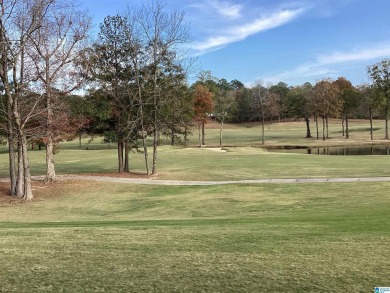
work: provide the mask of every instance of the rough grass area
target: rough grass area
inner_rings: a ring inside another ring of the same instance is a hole
[[[284,154],[269,152],[259,148],[244,147],[240,148],[227,148],[227,152],[217,152],[208,149],[192,148],[186,149],[167,146],[162,146],[159,150],[159,157],[157,163],[157,174],[156,179],[191,180],[214,180],[218,181],[229,180],[263,179],[280,178],[317,178],[390,176],[390,156],[325,156],[298,154]],[[55,156],[57,174],[77,174],[116,173],[116,150],[106,149],[108,150],[64,150]],[[32,175],[45,175],[45,151],[35,151],[30,153]],[[128,175],[135,176],[145,172],[142,154],[131,154],[131,171],[136,172]],[[0,177],[6,177],[8,171],[7,154],[0,154]]]
[[[189,143],[193,148],[173,147],[167,145],[168,140],[164,137],[158,151],[157,174],[154,178],[159,179],[188,180],[235,180],[281,178],[348,177],[390,176],[390,156],[323,156],[299,154],[273,153],[261,148],[260,139],[260,125],[255,123],[234,125],[227,125],[224,132],[225,144],[241,147],[223,146],[223,153],[218,145],[219,141],[219,134],[218,123],[211,122],[207,125],[206,134],[206,142],[209,146],[201,149],[196,146],[197,141],[195,132]],[[61,143],[60,151],[55,157],[57,174],[104,173],[112,173],[117,171],[117,153],[115,149],[115,144],[103,144],[101,138],[95,138],[91,141],[86,138],[82,141],[81,150],[77,141]],[[267,124],[266,136],[267,134],[266,146],[276,145],[303,146],[317,146],[358,145],[371,143],[369,139],[368,120],[354,120],[350,122],[351,138],[347,140],[341,136],[341,120],[331,120],[330,127],[330,139],[325,141],[313,139],[305,139],[305,125],[303,121]],[[29,152],[32,174],[39,175],[45,174],[45,150],[36,150]],[[130,170],[138,175],[145,172],[143,153],[130,152]],[[8,155],[4,146],[0,150],[0,177],[8,177]],[[390,143],[382,140],[384,121],[375,121],[375,139],[372,143]]]
[[[342,183],[282,185],[241,185],[200,187],[138,186],[71,181],[47,185],[35,183],[36,200],[27,203],[9,200],[4,194],[0,203],[0,292],[372,292],[375,286],[388,286],[390,245],[389,183]]]

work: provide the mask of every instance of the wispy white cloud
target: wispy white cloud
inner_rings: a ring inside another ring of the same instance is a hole
[[[370,45],[369,48],[362,48],[354,49],[348,52],[336,52],[324,55],[321,55],[315,58],[313,62],[300,65],[289,71],[285,71],[279,74],[263,78],[266,81],[274,83],[281,81],[288,82],[305,81],[312,80],[324,77],[338,76],[338,66],[352,66],[357,63],[367,62],[372,60],[376,60],[388,57],[390,57],[390,41],[389,43],[385,43]]]
[[[218,49],[223,47],[231,43],[241,41],[254,34],[274,28],[278,27],[292,21],[296,18],[306,9],[300,7],[300,9],[290,10],[285,10],[273,13],[260,18],[258,18],[251,22],[238,26],[234,26],[230,28],[224,29],[228,31],[228,33],[216,35],[210,37],[204,41],[195,43],[192,48],[202,53]]]
[[[214,0],[210,0],[209,2],[212,7],[217,11],[217,13],[224,17],[227,17],[231,19],[236,19],[241,17],[241,13],[242,5],[236,4],[232,4],[228,2],[224,1]]]
[[[390,43],[388,44],[384,44],[372,46],[370,48],[356,49],[350,52],[336,52],[328,55],[320,56],[317,59],[318,64],[322,65],[342,63],[348,62],[361,61],[366,61],[374,59],[386,57],[390,55]]]

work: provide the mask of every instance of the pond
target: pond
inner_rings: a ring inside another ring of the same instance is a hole
[[[307,154],[320,155],[390,155],[390,145],[369,145],[367,146],[360,146],[338,147],[331,147],[309,148],[299,148],[277,149],[269,149],[268,151],[272,152],[295,153]]]

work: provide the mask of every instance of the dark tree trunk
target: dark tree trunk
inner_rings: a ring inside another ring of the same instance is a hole
[[[319,116],[315,117],[316,125],[316,138],[318,141],[319,137],[319,132],[318,121],[318,117]]]
[[[325,119],[326,123],[326,137],[328,140],[329,136],[329,127],[328,118],[326,115]]]
[[[389,138],[388,123],[388,119],[389,113],[388,115],[389,109],[389,102],[387,102],[386,105],[385,112],[386,110],[385,115],[385,139],[388,140]]]
[[[158,132],[157,128],[155,128],[153,134],[153,153],[152,170],[152,175],[155,175],[156,173],[156,168],[157,156],[158,138]]]
[[[348,113],[345,117],[345,125],[346,139],[349,139],[349,124],[348,126],[349,122],[349,116]]]
[[[174,146],[175,144],[175,134],[173,126],[171,129],[171,146]]]
[[[220,143],[219,143],[221,147],[222,143],[222,137],[223,125],[223,121],[222,119],[220,126]]]
[[[343,115],[342,117],[342,135],[344,138],[345,134],[345,128],[344,123],[345,119]]]
[[[323,127],[323,140],[324,142],[326,138],[325,135],[325,127],[326,129],[325,117],[322,117],[323,125],[322,129]]]
[[[201,127],[201,123],[198,123],[198,132],[199,146],[202,147],[202,140]]]
[[[127,138],[124,143],[124,170],[125,172],[129,172],[130,171],[129,162],[129,151],[130,153],[129,146],[129,141]]]
[[[188,131],[187,126],[185,126],[184,135],[184,143],[185,147],[187,144],[187,139]]]
[[[310,125],[310,118],[308,117],[305,118],[306,126],[306,138],[312,138],[311,134]]]
[[[123,172],[124,170],[124,158],[123,154],[124,148],[123,141],[120,137],[118,140],[118,172]]]
[[[370,138],[372,142],[373,139],[373,117],[372,108],[370,105],[369,109],[369,113],[370,127]]]
[[[142,127],[142,140],[144,152],[144,159],[145,163],[146,173],[148,176],[150,173],[148,157],[148,151],[146,143],[145,134],[144,136],[143,124]]]

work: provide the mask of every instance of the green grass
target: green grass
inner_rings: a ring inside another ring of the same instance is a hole
[[[60,182],[53,190],[54,196],[40,196],[39,190],[48,192],[51,187],[37,186],[37,199],[32,202],[0,207],[0,257],[2,264],[0,275],[0,292],[259,292],[371,292],[375,286],[387,286],[389,266],[388,262],[390,234],[388,206],[390,201],[388,191],[390,183],[352,183],[277,185],[242,185],[195,187],[170,187],[140,186],[78,182],[73,184]]]
[[[166,146],[167,140],[163,140],[162,145],[159,149],[157,164],[158,179],[197,180],[226,180],[309,177],[351,177],[390,176],[389,156],[318,156],[299,154],[275,154],[260,148],[259,137],[260,125],[253,124],[227,125],[224,134],[226,145],[241,145],[241,147],[225,147],[226,153],[208,149],[174,147]],[[96,138],[91,142],[87,139],[82,140],[82,148],[78,150],[78,141],[67,142],[61,143],[61,151],[55,157],[57,174],[117,172],[117,155],[114,144],[103,144],[101,138]],[[313,139],[304,139],[305,127],[303,122],[276,123],[267,125],[266,133],[267,137],[266,146],[295,145],[317,146],[357,145],[370,143],[368,127],[368,122],[364,120],[354,120],[350,122],[351,137],[348,141],[340,135],[340,121],[331,120],[330,127],[330,139],[325,141]],[[30,157],[32,174],[37,175],[45,174],[45,151],[34,150],[29,153]],[[137,172],[144,172],[145,168],[142,153],[130,153],[130,170]],[[210,124],[206,130],[206,143],[217,147],[219,131],[216,124]],[[8,160],[5,146],[0,151],[0,177],[8,176]],[[375,143],[389,143],[378,139],[383,137],[383,121],[375,121]],[[195,132],[190,141],[190,145],[195,146],[197,142]]]
[[[284,154],[269,152],[259,148],[244,147],[240,148],[228,148],[226,152],[218,152],[208,149],[191,148],[187,149],[167,146],[162,146],[159,150],[157,165],[157,179],[196,180],[235,180],[281,178],[350,177],[390,176],[390,156],[323,156],[299,154]],[[57,174],[117,172],[116,150],[108,149],[106,150],[64,150],[55,156]],[[37,175],[45,174],[45,151],[32,151],[30,157],[32,174]],[[130,165],[131,171],[144,172],[143,158],[142,154],[130,154]],[[0,176],[8,176],[7,154],[0,154]]]
[[[390,267],[388,262],[390,234],[389,192],[390,182],[343,183],[236,185],[210,186],[144,186],[74,181],[46,185],[34,184],[34,201],[24,203],[0,201],[0,292],[349,292],[372,292],[375,286],[389,286],[388,274]],[[324,156],[270,153],[258,147],[260,129],[257,124],[228,125],[224,132],[225,144],[241,147],[226,147],[227,153],[208,149],[171,147],[163,145],[159,150],[157,179],[198,180],[224,180],[286,178],[390,176],[390,156]],[[88,144],[84,140],[80,151],[76,141],[61,144],[61,153],[55,155],[57,174],[116,172],[116,156],[115,145],[102,144],[99,138]],[[369,143],[369,135],[366,121],[351,121],[351,140],[347,141],[340,135],[340,124],[331,122],[331,138],[325,142],[304,138],[305,131],[303,122],[275,123],[266,127],[266,145],[347,145]],[[30,151],[32,173],[37,175],[45,173],[45,151]],[[218,129],[209,126],[206,132],[206,143],[216,146],[219,140]],[[131,171],[143,171],[143,159],[141,154],[131,153]],[[0,177],[7,176],[7,155],[4,147],[0,152]],[[375,121],[375,138],[383,137],[382,121]],[[196,146],[196,133],[189,143]]]

